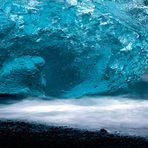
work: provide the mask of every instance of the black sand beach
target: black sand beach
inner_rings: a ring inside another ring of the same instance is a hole
[[[130,136],[122,136],[118,133],[113,133],[115,134],[108,133],[105,129],[101,129],[97,131],[93,132],[85,130],[81,130],[65,127],[56,127],[50,126],[34,123],[23,122],[19,121],[7,120],[2,120],[4,121],[0,121],[0,148],[32,148],[58,148],[62,147],[67,148],[77,148],[81,147],[96,148],[131,148],[129,147],[136,148],[147,148],[148,146],[148,141],[146,138]]]

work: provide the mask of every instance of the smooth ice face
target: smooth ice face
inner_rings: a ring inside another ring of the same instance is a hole
[[[148,55],[147,53],[148,27],[148,7],[146,1],[140,0],[113,0],[60,0],[1,0],[0,13],[0,83],[0,94],[22,94],[35,96],[42,95],[61,97],[79,97],[86,94],[105,93],[109,93],[125,87],[138,80],[143,73]]]

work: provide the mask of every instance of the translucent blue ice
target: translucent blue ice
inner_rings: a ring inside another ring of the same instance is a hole
[[[137,81],[143,73],[147,63],[148,55],[148,4],[146,0],[0,0],[0,84],[0,94],[14,94],[34,96],[43,96],[43,95],[59,97],[78,97],[89,94],[105,94],[113,92]]]

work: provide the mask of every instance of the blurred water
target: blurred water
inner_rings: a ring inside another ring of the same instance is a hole
[[[100,128],[104,128],[111,132],[115,132],[118,131],[122,134],[127,134],[141,136],[148,136],[148,87],[147,74],[145,74],[142,81],[134,88],[130,92],[125,95],[113,96],[94,96],[77,99],[67,99],[35,98],[28,98],[18,101],[7,100],[3,101],[1,99],[0,106],[0,119],[7,119],[22,120],[57,126],[65,126],[83,129],[94,130],[99,130]]]
[[[119,131],[124,134],[133,134],[145,136],[148,136],[148,100],[135,100],[126,98],[118,97],[104,97],[100,98],[89,98],[64,100],[64,99],[60,100],[56,99],[47,101],[47,100],[34,100],[29,99],[12,104],[6,105],[0,105],[0,119],[14,119],[32,121],[36,121],[40,123],[45,123],[51,125],[67,126],[72,127],[85,129],[94,130],[102,128],[105,128],[112,132]]]

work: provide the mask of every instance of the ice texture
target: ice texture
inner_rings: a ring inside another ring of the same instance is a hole
[[[74,97],[79,97],[90,94],[107,94],[118,90],[124,88],[138,80],[143,73],[144,69],[147,65],[148,53],[148,5],[147,0],[0,0],[0,84],[0,94],[13,94],[33,96],[44,96],[65,97],[69,98]]]

